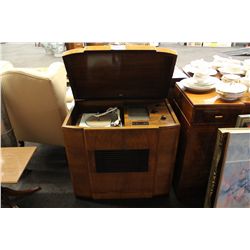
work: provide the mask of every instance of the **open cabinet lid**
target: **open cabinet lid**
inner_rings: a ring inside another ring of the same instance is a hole
[[[177,57],[176,52],[165,48],[158,48],[150,46],[143,46],[139,45],[135,46],[130,45],[124,46],[117,46],[107,45],[105,46],[92,46],[66,51],[63,56],[64,63],[66,68],[67,74],[73,93],[75,100],[90,99],[158,99],[167,97]]]

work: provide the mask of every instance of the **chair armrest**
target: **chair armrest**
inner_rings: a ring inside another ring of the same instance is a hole
[[[0,73],[2,73],[8,70],[14,69],[13,68],[12,62],[11,64],[9,61],[0,60]]]

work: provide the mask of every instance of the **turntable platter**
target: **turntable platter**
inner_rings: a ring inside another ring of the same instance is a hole
[[[115,108],[111,108],[106,111],[107,112],[101,113],[83,113],[80,121],[79,126],[84,127],[94,127],[96,128],[101,127],[99,128],[106,127],[110,127],[121,126],[120,111],[119,109]]]

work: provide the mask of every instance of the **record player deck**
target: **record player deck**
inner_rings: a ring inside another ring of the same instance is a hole
[[[83,113],[79,124],[80,127],[92,127],[97,128],[97,127],[101,128],[108,127],[113,127],[122,126],[120,115],[120,111],[116,106],[115,108],[111,107],[112,108],[108,108],[105,112],[89,113]]]
[[[168,110],[164,102],[158,103],[145,106],[139,105],[141,106],[125,106],[124,108],[112,107],[109,108],[105,111],[98,111],[95,113],[83,113],[80,118],[78,126],[82,127],[95,128],[99,128],[120,127],[124,126],[155,125],[163,125],[168,123],[167,117],[168,113]]]

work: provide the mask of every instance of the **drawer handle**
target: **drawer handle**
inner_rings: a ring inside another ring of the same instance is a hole
[[[214,118],[217,119],[222,119],[223,117],[223,115],[215,115]]]

